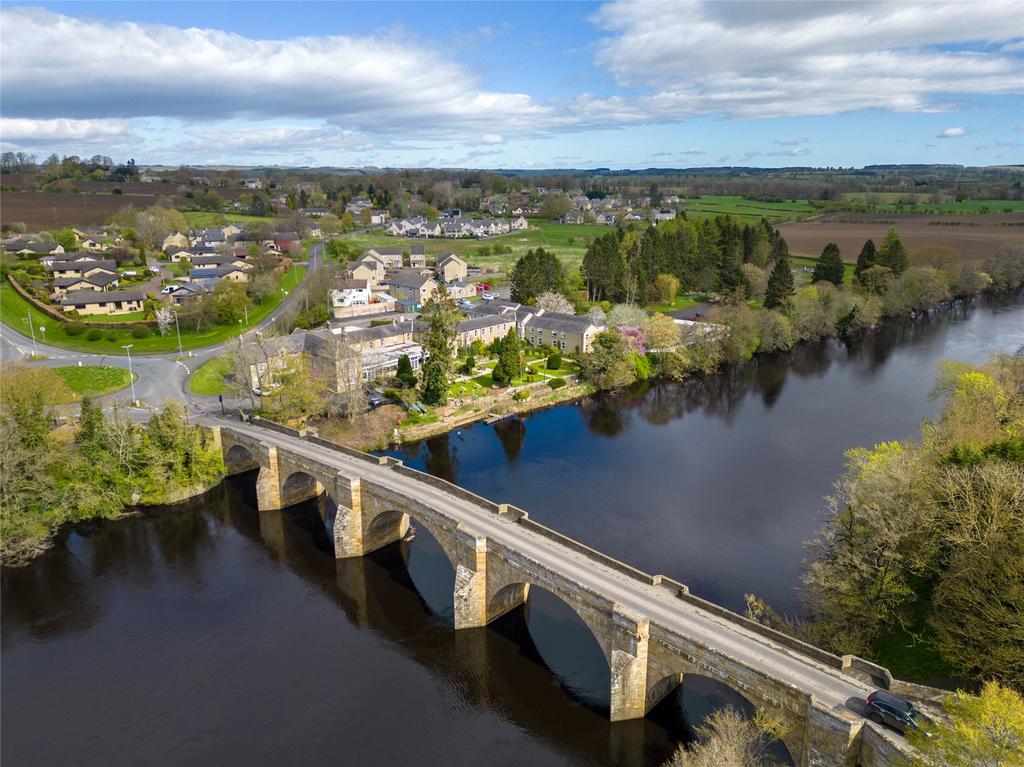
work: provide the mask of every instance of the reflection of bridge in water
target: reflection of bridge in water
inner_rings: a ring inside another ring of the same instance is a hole
[[[837,657],[768,629],[689,594],[685,586],[664,577],[648,575],[533,522],[520,509],[482,499],[458,487],[403,466],[400,462],[343,448],[279,427],[269,428],[214,419],[210,423],[220,440],[229,474],[258,469],[257,499],[260,510],[280,509],[327,493],[336,511],[327,520],[340,578],[348,558],[359,557],[403,538],[412,519],[435,538],[454,568],[454,621],[456,630],[485,626],[526,601],[531,585],[547,591],[569,606],[592,632],[610,669],[610,713],[612,721],[640,720],[689,674],[709,677],[730,687],[754,706],[781,718],[787,730],[782,739],[797,765],[887,764],[901,744],[897,737],[881,733],[847,705],[891,679],[886,670],[852,656]],[[358,584],[350,584],[345,593],[359,594]]]

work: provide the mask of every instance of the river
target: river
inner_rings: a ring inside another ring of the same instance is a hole
[[[90,765],[465,764],[509,765],[588,764],[658,765],[716,705],[745,706],[741,698],[711,681],[693,677],[644,720],[612,725],[606,720],[608,672],[598,647],[572,612],[542,591],[531,592],[531,604],[484,629],[456,633],[451,627],[452,568],[426,532],[363,559],[334,562],[321,518],[324,500],[273,513],[256,511],[252,476],[234,478],[195,503],[68,530],[51,550],[26,567],[2,571],[0,756],[5,765],[72,764]],[[994,351],[1024,347],[1024,301],[984,299],[927,317],[893,323],[854,344],[816,344],[686,384],[657,384],[445,435],[391,453],[484,495],[523,506],[532,517],[639,567],[685,581],[695,593],[740,610],[745,592],[756,592],[787,612],[798,613],[803,543],[822,524],[826,496],[850,447],[910,437],[939,407],[929,394],[939,362],[946,358],[981,362]]]

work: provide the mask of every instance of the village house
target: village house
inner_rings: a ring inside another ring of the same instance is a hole
[[[372,248],[363,252],[361,259],[365,258],[368,256],[375,258],[383,263],[385,270],[397,269],[402,267],[403,263],[403,251],[401,247],[392,247],[382,248]]]
[[[93,315],[100,314],[111,315],[128,313],[142,310],[145,297],[141,290],[109,291],[99,291],[88,289],[68,292],[61,301],[62,310],[66,313],[76,311],[81,315]]]
[[[409,249],[408,267],[416,269],[426,269],[427,263],[425,249],[423,245],[411,245]]]
[[[469,299],[475,297],[477,292],[475,285],[468,284],[461,282],[453,282],[445,285],[445,289],[449,296],[456,300],[465,299]]]
[[[180,232],[175,232],[166,236],[163,241],[161,248],[165,252],[172,248],[187,249],[191,243],[188,237],[184,234]]]
[[[522,334],[525,341],[532,346],[549,345],[564,352],[586,353],[591,351],[593,339],[605,328],[594,323],[590,317],[549,312],[539,309],[529,314],[523,321]]]
[[[369,280],[363,279],[348,279],[337,282],[335,287],[332,291],[332,306],[336,308],[340,307],[367,306],[371,303],[372,293]]]
[[[529,225],[528,221],[524,216],[520,214],[510,222],[510,230],[524,230],[528,229]]]
[[[25,238],[20,238],[6,244],[4,248],[6,252],[19,255],[36,256],[55,256],[66,253],[62,245],[54,242],[46,242],[32,241]]]
[[[90,277],[102,273],[117,275],[117,269],[116,262],[112,260],[98,260],[90,256],[67,261],[59,260],[53,261],[50,267],[53,279],[78,278]]]
[[[425,274],[417,269],[401,269],[394,273],[390,279],[391,294],[404,306],[411,309],[417,309],[432,296],[438,285],[429,273]]]
[[[468,347],[475,341],[480,341],[487,347],[497,339],[506,337],[509,331],[517,328],[515,318],[509,315],[501,314],[472,316],[460,322],[456,329],[456,344],[458,348]]]
[[[454,253],[450,253],[443,256],[439,256],[437,262],[436,271],[438,279],[446,283],[458,281],[464,281],[468,275],[468,266],[464,260]]]
[[[206,279],[215,280],[226,280],[232,282],[246,283],[250,280],[248,269],[240,268],[230,263],[222,265],[208,265],[190,269],[188,273],[189,281]]]
[[[106,272],[100,272],[91,276],[85,277],[74,277],[55,279],[53,283],[53,297],[58,300],[64,297],[67,293],[82,290],[104,291],[115,289],[119,286],[119,275]]]

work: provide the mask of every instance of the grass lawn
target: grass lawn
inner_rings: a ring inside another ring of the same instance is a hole
[[[6,279],[0,285],[0,320],[25,335],[30,334],[27,316],[31,314],[37,340],[53,346],[80,351],[116,354],[123,354],[122,345],[133,344],[132,354],[175,352],[179,346],[173,329],[167,336],[151,335],[139,340],[125,330],[119,330],[115,341],[104,337],[95,341],[87,341],[85,335],[67,336],[64,324],[38,310],[19,295]],[[182,349],[193,349],[224,342],[263,320],[282,301],[283,295],[280,289],[264,302],[249,308],[248,322],[229,326],[217,325],[199,332],[181,327]],[[301,280],[305,273],[305,267],[295,266],[283,276],[280,285],[286,291],[291,291]]]
[[[231,391],[225,380],[225,376],[232,372],[232,363],[229,357],[214,357],[194,371],[189,380],[189,387],[192,392],[202,395],[218,395],[227,393]]]
[[[218,226],[218,221],[222,220],[226,223],[271,222],[275,220],[273,216],[255,216],[232,213],[223,213],[203,211],[183,212],[183,214],[191,227],[201,228]]]
[[[685,210],[688,220],[711,218],[727,214],[739,219],[741,223],[755,223],[764,218],[773,223],[795,220],[809,217],[821,212],[806,200],[789,200],[777,202],[768,202],[748,199],[740,196],[724,195],[710,195],[687,200]]]
[[[528,366],[538,373],[552,377],[564,377],[574,375],[578,372],[578,365],[571,360],[566,358],[562,358],[561,366],[555,370],[549,370],[546,366],[546,359],[533,363]]]
[[[93,315],[83,316],[79,319],[90,322],[111,323],[140,322],[144,321],[146,317],[146,312],[141,311],[112,315]]]
[[[380,231],[360,232],[338,237],[358,252],[374,247],[400,247],[407,248],[411,245],[423,245],[429,258],[433,254],[455,252],[465,259],[470,264],[507,273],[517,260],[529,250],[539,247],[554,253],[571,269],[578,268],[590,240],[613,231],[612,227],[585,224],[579,225],[555,223],[540,219],[530,219],[530,229],[515,231],[505,235],[483,239],[409,239],[391,236]],[[494,245],[507,246],[512,252],[484,255],[480,252],[482,248],[491,249]],[[488,281],[484,276],[481,280]]]
[[[677,295],[672,304],[658,304],[647,307],[650,311],[663,313],[685,309],[707,300],[707,294],[684,293]]]
[[[78,397],[98,397],[127,387],[130,383],[129,374],[126,369],[110,366],[68,366],[55,368],[55,371]]]

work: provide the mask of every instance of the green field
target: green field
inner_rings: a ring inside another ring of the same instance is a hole
[[[110,340],[105,336],[95,341],[87,341],[85,335],[70,336],[66,333],[64,324],[38,310],[19,295],[5,279],[0,286],[0,320],[26,336],[30,333],[28,318],[30,314],[38,342],[71,350],[115,354],[124,354],[122,346],[131,343],[133,354],[174,352],[179,347],[174,331],[165,336],[151,335],[141,339],[134,337],[129,331],[120,329],[116,340]],[[263,303],[250,308],[247,323],[240,323],[236,326],[218,325],[198,333],[182,327],[181,338],[183,349],[194,349],[224,342],[258,323],[278,306],[284,295],[279,291]],[[305,267],[295,266],[281,279],[281,288],[289,292],[300,282],[305,273]]]
[[[930,202],[932,195],[907,193],[844,193],[843,202],[853,205],[863,206],[868,204],[868,199],[872,200],[871,210],[883,212],[934,215],[978,215],[1004,213],[1017,213],[1024,212],[1024,201],[992,200],[977,200]],[[902,204],[901,201],[912,201],[912,204]]]
[[[822,212],[806,200],[798,200],[775,202],[756,201],[739,196],[709,195],[687,200],[685,210],[688,220],[698,220],[704,218],[711,218],[721,215],[730,215],[738,219],[743,223],[755,223],[764,218],[773,223],[807,218]]]
[[[189,387],[194,393],[202,395],[218,395],[227,393],[231,390],[225,380],[225,376],[232,372],[232,363],[229,357],[215,357],[204,364],[194,371],[189,381]]]
[[[553,223],[538,219],[531,219],[529,229],[481,240],[475,239],[410,239],[395,237],[379,232],[361,232],[349,235],[343,235],[339,238],[352,246],[357,253],[373,247],[407,247],[412,244],[423,245],[428,255],[453,252],[466,259],[469,264],[503,272],[507,272],[527,250],[540,247],[556,254],[568,268],[575,269],[579,266],[590,240],[614,230],[610,227],[585,224],[580,225]],[[480,248],[492,248],[495,244],[511,248],[511,253],[481,255]]]
[[[119,367],[87,365],[83,366],[71,366],[55,368],[55,372],[61,377],[74,394],[80,397],[95,398],[125,388],[130,384],[128,371]]]
[[[272,222],[276,219],[272,216],[255,216],[232,213],[222,213],[207,211],[182,212],[191,227],[200,228],[217,226],[220,219],[227,223]]]

